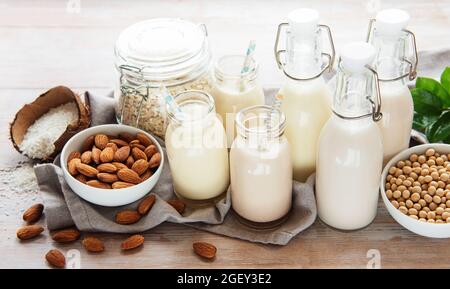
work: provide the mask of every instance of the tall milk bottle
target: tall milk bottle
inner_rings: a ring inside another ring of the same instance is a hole
[[[373,62],[375,55],[375,49],[370,44],[362,42],[354,42],[343,47],[338,67],[333,103],[333,114],[322,129],[319,140],[317,158],[316,183],[316,196],[319,216],[321,220],[330,226],[342,230],[354,230],[362,228],[370,224],[376,215],[383,158],[383,152],[381,134],[377,124],[381,117],[380,111],[381,101],[376,79],[376,72],[367,66]]]
[[[293,176],[295,180],[303,182],[315,171],[317,142],[321,129],[332,113],[329,103],[330,93],[322,75],[325,70],[332,69],[334,58],[334,47],[331,32],[328,26],[318,24],[319,16],[317,11],[310,9],[299,9],[293,11],[288,15],[289,23],[283,23],[279,25],[275,47],[275,55],[278,65],[286,76],[286,82],[277,95],[277,99],[281,101],[281,110],[286,116],[286,125],[285,134],[291,146],[291,153],[293,164]],[[322,49],[322,39],[324,33],[328,36],[332,53],[327,55]],[[284,36],[286,42],[284,50],[279,49],[280,36]]]
[[[383,119],[379,122],[379,126],[382,136],[384,151],[384,163],[386,163],[395,155],[401,151],[409,147],[409,143],[413,120],[414,108],[412,97],[406,82],[414,79],[416,75],[417,57],[414,34],[405,29],[409,21],[410,17],[405,11],[397,9],[387,9],[379,12],[374,20],[370,22],[368,38],[368,42],[374,46],[376,50],[376,57],[373,65],[378,74],[380,82],[380,88],[383,104],[382,109]]]

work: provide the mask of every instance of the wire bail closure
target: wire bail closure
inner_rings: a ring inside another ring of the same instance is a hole
[[[405,62],[408,64],[409,68],[409,72],[406,73],[398,77],[390,79],[379,79],[379,81],[385,82],[390,81],[394,81],[399,80],[406,77],[411,81],[415,79],[417,76],[418,54],[416,43],[416,41],[415,34],[409,30],[405,29],[401,30],[406,33],[409,37],[413,51],[413,55],[414,59],[412,61],[406,57],[405,57],[401,60]],[[371,19],[370,18],[369,23],[366,42],[370,43],[374,30],[374,25],[376,21],[376,19]]]
[[[285,64],[281,59],[282,54],[286,53],[286,49],[279,49],[279,43],[281,32],[283,28],[289,26],[289,23],[280,23],[278,26],[275,43],[274,48],[274,52],[276,61],[279,69],[282,69],[283,73],[288,77],[294,80],[311,80],[320,77],[327,69],[329,73],[332,71],[334,60],[335,62],[335,49],[330,27],[326,25],[320,24],[318,25],[319,29],[326,30],[327,34],[330,44],[331,50],[331,54],[322,52],[321,55],[327,58],[327,63],[319,73],[311,77],[307,78],[298,78],[293,76],[286,72],[284,68]]]

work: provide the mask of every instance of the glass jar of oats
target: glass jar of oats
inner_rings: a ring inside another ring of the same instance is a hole
[[[206,27],[201,24],[196,24],[182,19],[156,18],[137,23],[127,28],[120,34],[115,46],[115,65],[118,75],[115,92],[116,106],[116,118],[119,123],[134,126],[145,130],[159,137],[164,138],[166,126],[165,100],[160,92],[163,84],[172,95],[192,89],[210,92],[210,85],[211,53],[208,42]]]

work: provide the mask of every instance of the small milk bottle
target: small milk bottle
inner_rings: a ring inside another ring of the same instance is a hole
[[[322,129],[319,140],[317,159],[316,182],[316,194],[319,218],[328,225],[341,230],[353,230],[362,228],[370,224],[376,215],[383,158],[383,151],[380,131],[377,124],[381,117],[380,109],[381,103],[376,72],[368,66],[373,62],[375,55],[375,49],[370,44],[362,42],[354,42],[343,47],[340,60],[338,64],[333,104],[333,114]]]
[[[380,83],[380,88],[383,104],[382,109],[383,119],[378,123],[382,134],[384,152],[384,162],[386,163],[395,155],[401,151],[409,147],[409,143],[412,126],[414,111],[414,107],[412,97],[406,82],[414,79],[416,75],[417,57],[414,34],[405,29],[410,18],[405,11],[397,9],[387,9],[379,12],[374,20],[371,20],[369,29],[368,42],[374,46],[376,50],[376,57],[373,65],[378,74]]]
[[[236,115],[237,136],[233,143],[230,153],[230,169],[232,193],[231,197],[233,210],[240,216],[240,220],[244,223],[253,227],[262,228],[267,228],[275,226],[281,223],[290,210],[292,201],[292,164],[289,144],[284,134],[286,116],[278,109],[263,105],[258,105],[242,110]]]
[[[275,46],[275,55],[278,65],[286,76],[286,81],[276,97],[282,101],[281,109],[286,115],[286,127],[285,134],[291,146],[293,163],[293,171],[294,179],[298,181],[305,181],[309,175],[315,171],[317,142],[321,129],[330,116],[331,112],[329,101],[330,93],[322,75],[327,70],[331,70],[334,62],[334,47],[331,32],[328,26],[318,24],[319,16],[317,10],[307,9],[299,9],[291,12],[288,17],[290,23],[283,23],[279,25]],[[332,50],[331,55],[324,52],[322,48],[322,35],[324,31],[329,38],[330,44]],[[283,33],[286,39],[286,48],[282,51],[278,46]],[[286,32],[282,32],[285,26]]]
[[[216,115],[213,98],[207,93],[202,91],[189,90],[178,94],[174,97],[174,105],[167,105],[167,112],[169,119],[169,124],[166,131],[165,140],[168,158],[171,170],[174,190],[177,196],[194,205],[205,205],[213,203],[217,197],[226,191],[229,185],[229,165],[228,150],[226,144],[226,135],[222,124]]]
[[[236,134],[234,123],[236,115],[240,110],[255,105],[263,105],[265,101],[262,87],[258,79],[258,64],[252,57],[250,60],[249,68],[246,72],[241,73],[242,66],[245,61],[245,55],[227,55],[220,58],[216,63],[214,71],[214,82],[212,92],[215,102],[216,110],[221,119],[227,134],[228,145],[230,148]]]

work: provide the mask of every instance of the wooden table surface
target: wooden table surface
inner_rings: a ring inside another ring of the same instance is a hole
[[[210,268],[222,267],[237,268],[356,268],[366,268],[370,260],[379,258],[382,268],[429,267],[450,268],[450,241],[419,237],[404,229],[394,221],[380,203],[378,214],[373,224],[363,230],[345,233],[332,230],[318,221],[311,227],[297,236],[286,246],[261,245],[220,236],[173,224],[164,224],[145,233],[146,240],[144,248],[129,254],[120,253],[119,246],[125,235],[98,235],[106,242],[106,251],[100,255],[87,254],[78,243],[63,245],[54,244],[47,233],[31,242],[19,242],[15,236],[16,229],[22,225],[21,216],[23,210],[41,198],[36,190],[23,190],[19,186],[21,180],[11,179],[12,170],[32,168],[26,159],[12,149],[8,136],[8,125],[19,108],[50,87],[63,84],[79,91],[88,90],[97,93],[106,93],[114,85],[115,75],[113,69],[113,45],[120,31],[134,22],[153,17],[182,17],[207,24],[215,55],[243,52],[250,38],[257,41],[257,58],[261,64],[261,78],[265,87],[278,87],[283,80],[273,60],[272,49],[277,24],[282,21],[290,10],[298,7],[299,1],[167,1],[121,1],[79,0],[64,1],[0,0],[0,225],[0,268],[23,268],[48,267],[43,256],[53,246],[65,251],[77,248],[81,253],[81,268],[182,268],[187,267]],[[337,47],[351,40],[364,40],[368,20],[378,8],[393,7],[388,1],[302,1],[304,6],[320,9],[322,22],[331,25]],[[411,13],[410,29],[415,32],[420,50],[450,46],[450,1],[425,1],[401,0],[394,5]],[[192,254],[191,243],[198,240],[211,242],[218,247],[218,258],[212,263],[202,261]]]

